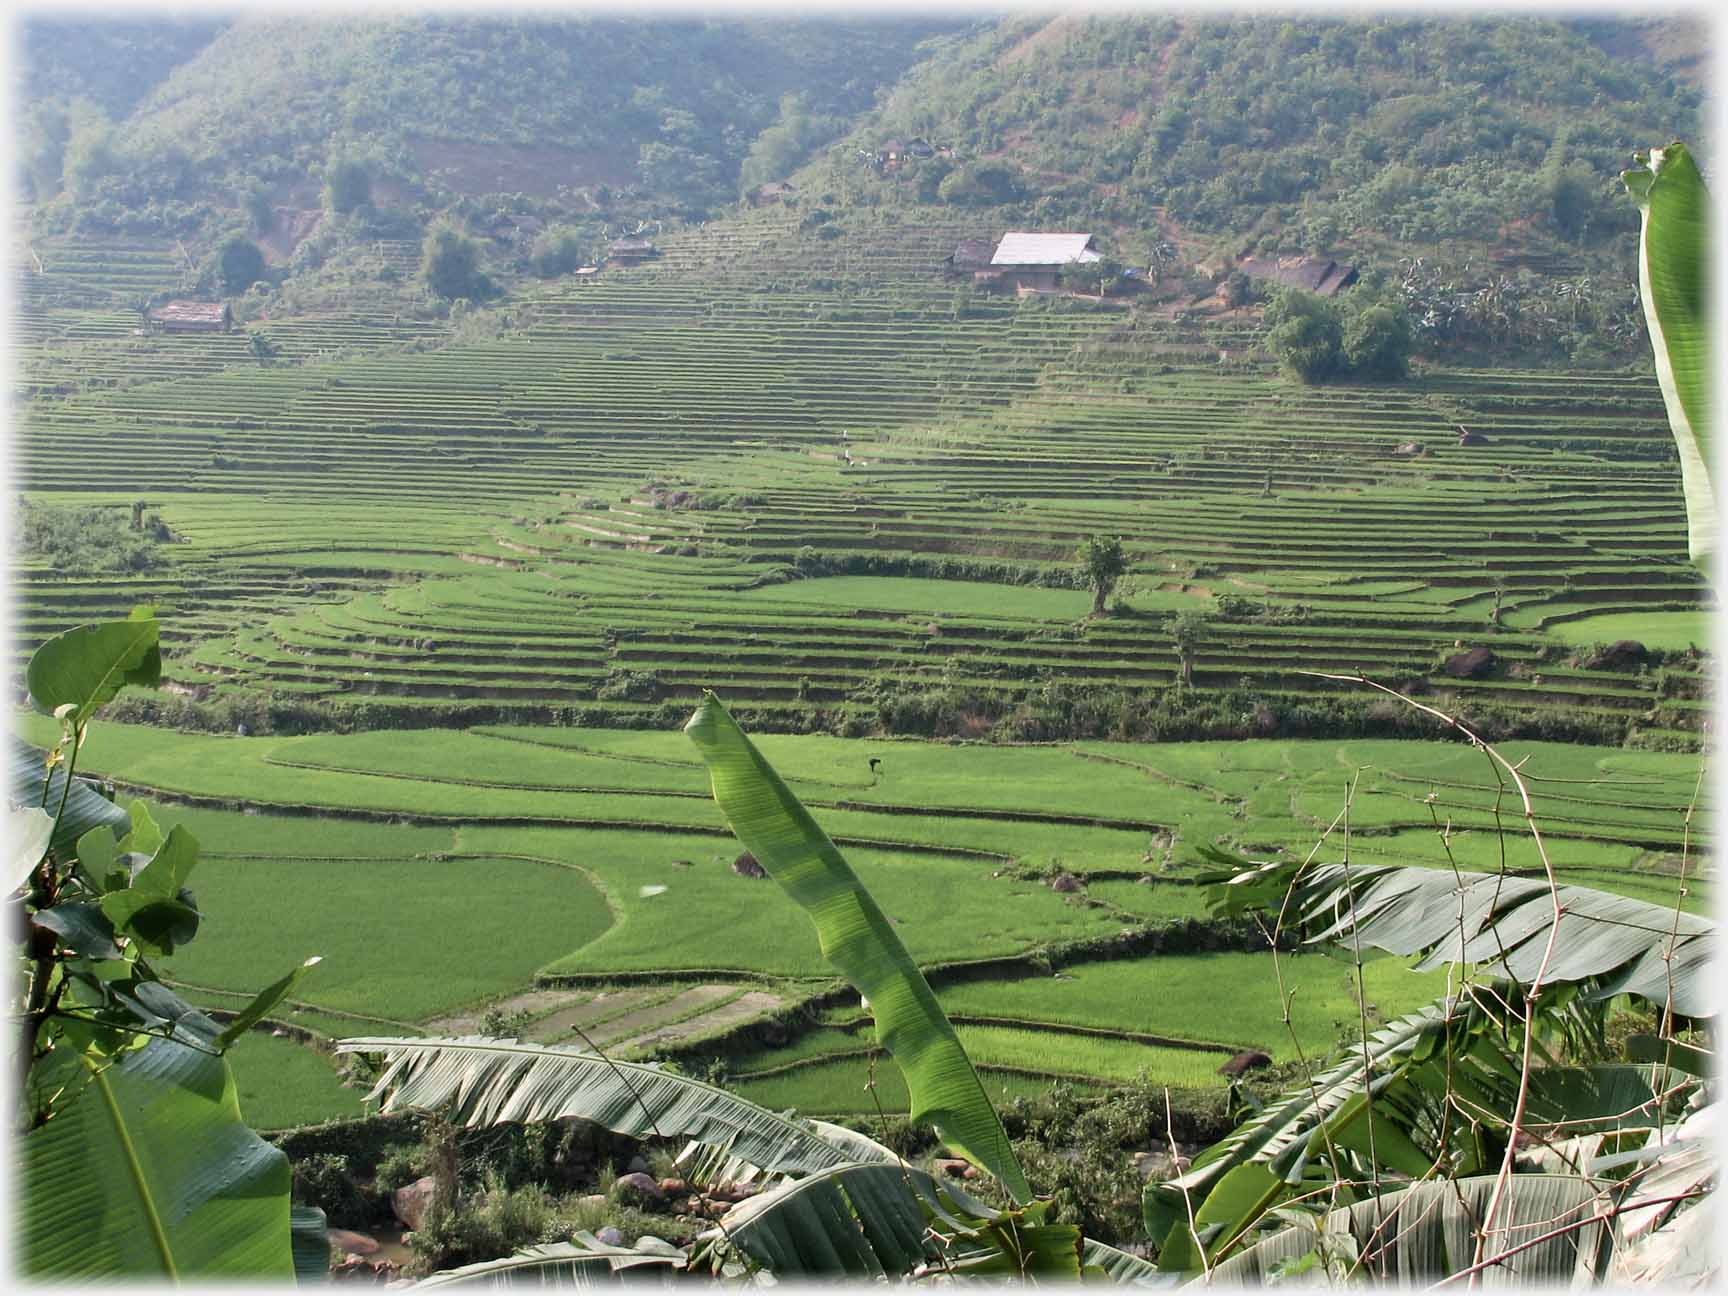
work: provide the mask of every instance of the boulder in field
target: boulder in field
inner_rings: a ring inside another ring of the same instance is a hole
[[[1648,660],[1649,654],[1647,648],[1641,642],[1629,639],[1614,642],[1580,660],[1579,665],[1582,669],[1597,670],[1634,670]]]
[[[1082,885],[1078,878],[1069,873],[1063,872],[1056,875],[1049,884],[1052,890],[1061,893],[1076,893],[1082,891]]]
[[[633,1172],[618,1177],[614,1184],[613,1195],[625,1198],[633,1197],[652,1202],[659,1202],[664,1198],[659,1182],[646,1173],[640,1172]]]
[[[1463,679],[1475,679],[1487,676],[1498,666],[1499,660],[1491,650],[1483,645],[1450,655],[1442,667],[1446,674]]]
[[[426,1176],[396,1190],[392,1196],[392,1209],[398,1220],[409,1230],[420,1230],[434,1198],[436,1182],[432,1176]]]
[[[1255,1050],[1249,1050],[1238,1053],[1218,1068],[1219,1073],[1228,1076],[1240,1076],[1249,1070],[1271,1066],[1272,1060],[1268,1054]]]

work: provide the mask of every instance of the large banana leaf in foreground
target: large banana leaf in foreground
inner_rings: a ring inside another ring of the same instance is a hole
[[[708,767],[715,799],[741,842],[764,868],[811,916],[824,955],[864,996],[875,1019],[878,1042],[889,1051],[904,1074],[910,1095],[912,1120],[933,1122],[947,1142],[997,1176],[1017,1201],[1026,1203],[1032,1195],[1007,1137],[977,1075],[931,989],[876,903],[830,840],[710,692],[685,727]]]
[[[1708,195],[1695,162],[1683,144],[1675,143],[1636,156],[1637,166],[1621,177],[1641,212],[1642,227],[1639,260],[1640,293],[1659,380],[1679,456],[1689,524],[1689,552],[1701,567],[1715,554],[1718,515],[1709,472],[1712,367],[1707,253],[1710,219]]]
[[[1048,1222],[1050,1203],[1042,1201],[1005,1211],[990,1206],[914,1167],[872,1161],[841,1167],[786,1184],[736,1206],[707,1240],[742,1253],[779,1279],[841,1276],[860,1280],[940,1273],[1047,1280],[1079,1279],[1085,1266],[1123,1282],[1158,1277],[1151,1266],[1112,1248],[1086,1242],[1075,1226]]]
[[[441,1111],[455,1123],[479,1127],[503,1121],[535,1122],[577,1116],[631,1137],[684,1137],[776,1174],[802,1174],[840,1166],[855,1157],[821,1137],[808,1122],[780,1115],[697,1080],[647,1064],[620,1062],[577,1048],[478,1037],[420,1039],[367,1037],[342,1040],[338,1052],[385,1054],[386,1066],[367,1100],[383,1099],[382,1112],[411,1108]]]
[[[1435,869],[1277,863],[1245,869],[1213,892],[1213,911],[1233,914],[1250,908],[1279,913],[1289,892],[1286,926],[1301,929],[1310,941],[1373,946],[1396,955],[1423,955],[1419,970],[1457,962],[1476,964],[1485,974],[1530,983],[1542,966],[1555,904],[1546,881]],[[1557,888],[1562,915],[1552,958],[1543,973],[1544,984],[1594,981],[1593,998],[1632,993],[1689,1017],[1713,1017],[1719,999],[1710,969],[1716,929],[1710,920],[1657,905],[1583,887],[1564,885]]]
[[[16,1239],[21,1272],[62,1281],[167,1279],[291,1280],[289,1168],[284,1154],[257,1137],[241,1121],[233,1079],[223,1058],[188,1046],[159,1039],[103,1069],[54,1118],[18,1141],[20,1218]]]
[[[436,1273],[417,1283],[418,1287],[465,1285],[495,1287],[557,1287],[582,1288],[601,1285],[616,1276],[652,1273],[663,1277],[684,1269],[688,1260],[684,1251],[654,1236],[641,1236],[633,1247],[616,1247],[598,1241],[592,1234],[578,1230],[574,1241],[529,1247],[504,1258],[480,1262]]]
[[[1210,1282],[1230,1288],[1276,1277],[1281,1284],[1336,1286],[1345,1274],[1400,1286],[1428,1286],[1473,1264],[1477,1231],[1496,1186],[1496,1176],[1488,1175],[1423,1183],[1332,1211],[1314,1225],[1298,1225],[1279,1231],[1211,1269]],[[1600,1196],[1593,1182],[1579,1176],[1521,1175],[1511,1181],[1498,1218],[1491,1255],[1526,1247],[1481,1274],[1484,1285],[1531,1287],[1599,1280],[1609,1257],[1611,1238],[1605,1223],[1593,1218]]]

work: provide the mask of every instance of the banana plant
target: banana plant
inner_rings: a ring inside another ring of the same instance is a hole
[[[711,692],[685,727],[707,766],[715,799],[739,840],[777,883],[812,916],[824,956],[847,977],[865,1000],[875,1019],[877,1040],[891,1054],[905,1076],[911,1099],[911,1119],[933,1123],[948,1143],[996,1176],[1017,1202],[1025,1204],[1032,1195],[1007,1136],[977,1074],[930,987],[879,907],[835,846]]]
[[[1211,876],[1214,914],[1267,913],[1310,942],[1422,957],[1420,966],[1469,965],[1475,972],[1460,993],[1375,1031],[1324,1071],[1270,1104],[1173,1180],[1149,1186],[1143,1205],[1149,1234],[1161,1244],[1159,1267],[1231,1282],[1329,1280],[1342,1274],[1436,1280],[1463,1274],[1479,1259],[1464,1243],[1472,1209],[1501,1194],[1495,1230],[1496,1249],[1521,1248],[1520,1274],[1601,1280],[1612,1263],[1668,1263],[1670,1242],[1635,1238],[1618,1220],[1698,1197],[1703,1179],[1689,1152],[1669,1147],[1682,1101],[1704,1122],[1715,1109],[1706,1052],[1672,1039],[1634,1037],[1628,1052],[1640,1064],[1569,1065],[1534,1040],[1537,1065],[1524,1082],[1525,989],[1547,943],[1556,901],[1545,884],[1422,869],[1250,863],[1220,854],[1236,871]],[[1545,972],[1536,1026],[1566,1040],[1598,1040],[1607,999],[1630,994],[1701,1020],[1715,1010],[1706,968],[1715,926],[1674,910],[1576,887],[1559,887],[1564,944]],[[1587,1230],[1566,1230],[1527,1249],[1519,1239],[1520,1218],[1551,1219],[1556,1193],[1591,1213]],[[1487,1173],[1503,1160],[1522,1090],[1521,1136],[1539,1133],[1509,1179]],[[1601,1175],[1630,1159],[1642,1162],[1643,1190],[1605,1195]],[[1438,1177],[1456,1194],[1441,1201],[1395,1193]],[[1330,1216],[1298,1205],[1320,1192],[1345,1200]],[[1586,1233],[1593,1257],[1577,1271],[1569,1267]],[[1689,1230],[1684,1213],[1663,1226]],[[1388,1230],[1403,1209],[1410,1221]],[[1282,1220],[1284,1233],[1261,1236]]]
[[[32,701],[61,722],[61,741],[45,756],[13,741],[10,793],[23,833],[10,863],[9,890],[18,896],[23,937],[15,1050],[22,1072],[16,1156],[21,1203],[18,1257],[23,1274],[42,1280],[159,1279],[279,1280],[326,1268],[321,1215],[290,1212],[287,1158],[244,1126],[223,1050],[292,988],[314,959],[256,997],[226,1030],[162,984],[150,962],[196,936],[202,918],[186,882],[198,859],[198,843],[182,827],[163,832],[141,801],[118,807],[76,774],[77,756],[94,713],[126,686],[155,687],[161,675],[158,623],[148,608],[123,621],[81,626],[45,642],[26,669]]]
[[[1710,478],[1710,442],[1712,355],[1708,246],[1711,219],[1708,194],[1694,159],[1684,144],[1677,142],[1636,154],[1634,167],[1620,176],[1641,214],[1639,269],[1640,292],[1656,368],[1680,462],[1688,522],[1690,556],[1702,568],[1708,568],[1717,549],[1718,509]]]

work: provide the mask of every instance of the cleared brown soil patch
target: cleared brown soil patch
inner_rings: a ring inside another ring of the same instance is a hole
[[[732,1002],[724,1004],[712,1012],[650,1031],[629,1041],[629,1047],[633,1051],[688,1038],[738,1024],[780,1008],[786,1002],[780,996],[764,991],[749,991]]]
[[[528,1030],[529,1037],[539,1042],[553,1042],[574,1033],[578,1029],[586,1030],[591,1024],[619,1014],[653,997],[656,992],[652,987],[605,992],[588,998],[578,993],[564,992],[569,998],[585,999],[585,1001],[552,1014],[533,1023]]]
[[[613,1042],[630,1039],[662,1022],[670,1022],[734,994],[738,988],[734,985],[707,984],[694,987],[666,1000],[607,1022],[588,1033],[589,1038],[596,1047],[603,1047]]]
[[[594,150],[581,150],[424,138],[413,140],[411,147],[416,161],[423,171],[444,170],[443,182],[459,192],[474,194],[520,192],[542,197],[554,197],[560,185],[573,188],[599,184],[626,185],[639,179],[631,162],[618,154]]]
[[[506,1014],[524,1013],[537,1014],[572,1003],[585,1003],[591,998],[586,992],[563,990],[533,990],[513,996],[497,1005],[500,1011]],[[477,1033],[485,1010],[481,1009],[468,1013],[453,1015],[425,1023],[425,1029],[430,1033],[458,1035]]]

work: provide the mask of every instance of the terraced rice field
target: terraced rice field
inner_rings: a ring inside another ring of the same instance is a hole
[[[626,1058],[718,1050],[747,1094],[828,1114],[905,1108],[886,1062],[867,1092],[873,1045],[856,1000],[836,991],[807,920],[775,885],[733,872],[736,851],[689,743],[676,732],[495,726],[473,731],[235,738],[99,725],[82,765],[150,789],[165,821],[186,823],[206,846],[192,884],[209,922],[167,970],[206,1005],[233,1008],[264,978],[316,952],[324,957],[285,1020],[323,1036],[386,1032],[469,1033],[484,1029],[488,1012],[522,1038],[597,1045]],[[1445,991],[1445,973],[1413,975],[1393,959],[1353,968],[1329,958],[1232,949],[1180,953],[1199,936],[1201,845],[1218,844],[1257,857],[1344,849],[1333,821],[1350,798],[1350,859],[1441,867],[1540,869],[1510,812],[1504,836],[1493,830],[1499,791],[1482,756],[1456,744],[1412,742],[1077,743],[1023,748],[764,734],[760,743],[847,855],[922,966],[999,1094],[1013,1096],[1060,1078],[1095,1087],[1144,1076],[1178,1088],[1221,1085],[1216,1067],[1238,1048],[1262,1048],[1279,1060],[1326,1050],[1356,1024],[1406,1013]],[[1691,844],[1709,833],[1695,756],[1537,743],[1508,746],[1537,788],[1537,808],[1561,878],[1695,910],[1709,906],[1711,871]],[[292,1112],[326,1099],[332,1116],[353,1101],[317,1059],[295,1079]],[[769,1018],[783,1023],[775,1044],[751,1030]],[[48,722],[24,718],[26,736],[46,742]],[[1072,894],[1049,885],[1061,873],[1080,881]],[[1030,958],[1055,956],[1054,976]],[[1289,1026],[1280,1006],[1294,988]]]
[[[516,291],[497,339],[456,345],[449,325],[367,307],[261,324],[281,358],[259,365],[246,335],[139,334],[131,295],[176,288],[184,270],[172,245],[41,243],[21,286],[15,474],[33,499],[157,510],[178,536],[154,571],[131,577],[18,566],[15,662],[58,629],[151,602],[163,610],[169,688],[198,699],[261,698],[349,732],[241,739],[98,724],[84,766],[150,790],[194,827],[207,849],[193,886],[211,922],[170,973],[216,1008],[313,952],[326,958],[290,1018],[317,1034],[474,1030],[501,1021],[529,1039],[596,1042],[627,1057],[717,1051],[752,1097],[820,1112],[904,1110],[897,1073],[873,1063],[856,1011],[837,999],[807,923],[775,887],[730,871],[737,850],[675,725],[708,687],[763,729],[877,732],[883,691],[956,686],[1011,709],[1061,686],[1152,698],[1179,687],[1172,617],[1204,614],[1190,689],[1283,716],[1340,694],[1311,672],[1367,673],[1467,709],[1586,723],[1672,749],[1697,748],[1707,664],[1691,654],[1714,601],[1686,565],[1679,484],[1658,387],[1650,375],[1429,369],[1401,386],[1298,388],[1274,374],[1249,320],[1177,318],[1117,305],[978,297],[940,276],[955,241],[993,233],[943,211],[856,220],[841,239],[817,240],[779,210],[671,234],[656,264]],[[1124,934],[1195,930],[1203,844],[1263,857],[1313,847],[1349,802],[1351,859],[1446,868],[1539,867],[1480,753],[1418,742],[1067,743],[1018,747],[763,734],[761,744],[854,862],[940,990],[999,1095],[1148,1075],[1173,1086],[1213,1086],[1224,1049],[1325,1049],[1365,1014],[1391,1016],[1433,996],[1436,984],[1373,964],[1361,993],[1340,967],[1310,959],[1293,1039],[1265,956],[1242,949],[1101,960]],[[1697,756],[1522,742],[1562,878],[1665,903],[1706,903]],[[297,1076],[274,1121],[352,1109],[325,1062],[289,1038],[248,1039],[240,1067]],[[1072,557],[1082,539],[1120,535],[1133,568],[1111,616],[1093,620]],[[1591,668],[1579,648],[1627,636],[1672,651],[1655,669]],[[1443,658],[1482,643],[1500,660],[1486,679],[1452,679]],[[1031,956],[1054,948],[1061,976],[1031,975]]]
[[[122,503],[146,496],[186,541],[148,578],[64,580],[27,564],[20,574],[20,651],[53,630],[148,597],[172,611],[176,685],[209,697],[246,689],[446,720],[545,719],[562,706],[620,720],[714,684],[760,713],[865,714],[874,681],[957,683],[1012,700],[1049,678],[1156,693],[1178,677],[1169,617],[1193,608],[1215,617],[1193,665],[1199,690],[1245,686],[1285,709],[1334,689],[1298,672],[1362,670],[1518,712],[1568,711],[1619,728],[1692,733],[1704,708],[1696,663],[1677,660],[1655,675],[1578,669],[1564,660],[1580,637],[1615,636],[1653,615],[1651,639],[1684,649],[1709,598],[1684,561],[1679,487],[1655,380],[1618,374],[1434,370],[1400,387],[1297,388],[1273,375],[1245,322],[1178,322],[1118,307],[956,296],[938,268],[953,239],[979,232],[941,212],[827,243],[798,232],[789,213],[760,214],[672,237],[660,262],[586,283],[536,286],[508,304],[520,327],[491,343],[440,346],[436,326],[368,315],[269,321],[285,361],[260,367],[241,336],[134,336],[123,311],[80,306],[69,266],[143,258],[132,245],[57,249],[26,297],[20,484],[57,499]],[[1071,582],[1078,541],[1098,533],[1121,535],[1134,566],[1123,615],[1087,622],[1084,592],[988,580]],[[1502,663],[1494,678],[1456,682],[1437,670],[1445,653],[1489,642]],[[1459,421],[1482,440],[1458,446]]]

